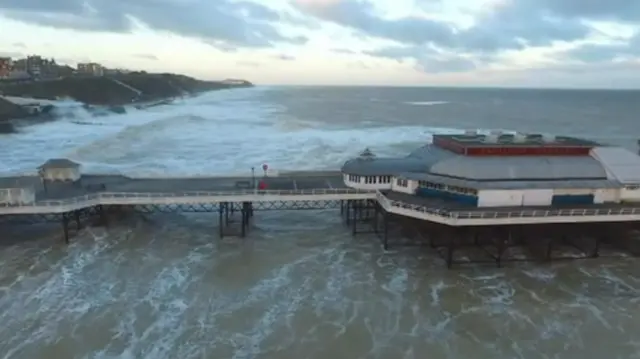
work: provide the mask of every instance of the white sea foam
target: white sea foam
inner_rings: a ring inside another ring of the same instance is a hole
[[[404,102],[405,104],[417,106],[430,106],[447,104],[451,103],[448,101],[407,101],[409,102]]]
[[[266,163],[279,170],[300,170],[338,168],[343,161],[369,146],[381,154],[401,155],[395,145],[409,143],[416,144],[429,142],[433,131],[459,132],[454,129],[407,126],[389,128],[371,127],[331,130],[323,129],[321,125],[304,119],[291,119],[279,105],[261,102],[259,92],[271,89],[247,89],[243,90],[210,93],[194,98],[185,99],[170,105],[141,110],[129,109],[127,114],[95,117],[70,103],[62,108],[69,113],[62,120],[26,128],[23,132],[5,136],[0,144],[0,160],[3,164],[3,170],[8,173],[32,173],[37,165],[52,157],[67,157],[83,163],[87,172],[112,173],[125,173],[136,176],[167,175],[171,176],[212,175],[235,173],[249,173],[251,167]],[[76,123],[79,117],[83,123]]]

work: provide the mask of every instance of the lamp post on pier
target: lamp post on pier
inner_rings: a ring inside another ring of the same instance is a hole
[[[252,166],[251,168],[252,174],[252,186],[255,190],[256,187],[255,176],[255,167]]]

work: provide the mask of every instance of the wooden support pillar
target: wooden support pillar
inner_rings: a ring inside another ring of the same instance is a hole
[[[68,214],[63,212],[62,217],[63,230],[64,240],[67,245],[69,242],[69,229],[68,224],[69,221]]]
[[[344,213],[344,200],[340,200],[340,211],[341,217]]]
[[[225,202],[224,210],[225,214],[225,225],[227,225],[229,224],[229,220],[230,216],[229,217],[230,208],[229,208],[231,203],[231,207],[233,207],[233,203],[227,202]]]

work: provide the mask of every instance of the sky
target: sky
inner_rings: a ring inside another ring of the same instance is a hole
[[[485,86],[583,88],[640,88],[640,1],[636,0],[0,0],[0,55],[18,57],[30,54],[40,54],[70,64],[92,61],[112,67],[151,71],[176,72],[206,79],[243,78],[258,84],[334,85]]]

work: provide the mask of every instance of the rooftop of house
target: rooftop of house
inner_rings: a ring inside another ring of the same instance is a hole
[[[39,169],[59,169],[76,168],[80,167],[80,164],[65,158],[53,158],[55,159],[50,159],[46,161],[43,165],[39,166]]]

